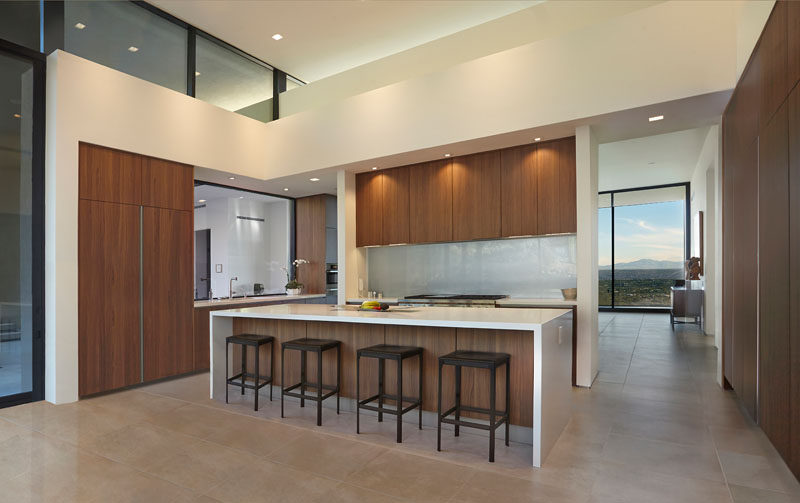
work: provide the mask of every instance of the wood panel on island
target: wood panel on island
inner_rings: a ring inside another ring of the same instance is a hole
[[[163,377],[190,372],[194,367],[192,324],[192,276],[193,168],[187,165],[80,142],[79,147],[79,234],[78,238],[79,396],[85,396]]]
[[[556,140],[456,157],[356,175],[356,246],[382,246],[395,244],[444,242],[569,233],[576,232],[575,153],[575,138],[571,137]]]

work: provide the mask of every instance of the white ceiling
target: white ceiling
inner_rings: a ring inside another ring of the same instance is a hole
[[[309,0],[287,0],[235,2],[214,0],[150,0],[155,6],[307,82],[314,81],[432,41],[538,4],[542,0],[428,0],[412,1],[390,0],[375,1]],[[270,37],[278,32],[285,37],[277,42]]]
[[[194,187],[194,205],[203,204],[200,201],[206,202],[219,199],[233,199],[237,198],[266,203],[285,201],[285,199],[236,189],[211,185],[198,185]]]

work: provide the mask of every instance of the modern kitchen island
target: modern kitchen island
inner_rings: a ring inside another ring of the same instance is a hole
[[[280,386],[280,342],[304,337],[341,340],[341,393],[343,410],[355,410],[356,349],[377,344],[393,344],[423,347],[423,408],[426,412],[425,424],[436,425],[438,357],[456,349],[510,353],[510,408],[511,440],[531,444],[533,448],[532,464],[539,468],[569,420],[571,413],[572,311],[565,309],[497,309],[446,307],[394,308],[386,312],[359,311],[355,306],[288,304],[211,312],[211,359],[210,394],[213,399],[225,400],[225,338],[230,335],[248,333],[275,336],[275,384]],[[462,403],[486,408],[489,397],[489,375],[479,369],[464,369],[462,377]],[[377,389],[377,361],[361,359],[361,396],[367,396]],[[403,371],[403,388],[418,390],[418,364],[416,358],[405,361]],[[455,398],[453,369],[445,367],[443,378],[443,409],[449,408]],[[297,383],[300,372],[300,358],[295,351],[286,351],[286,382]],[[323,357],[323,383],[336,383],[335,351]],[[228,368],[231,375],[239,372],[241,356],[233,345],[229,352]],[[505,379],[498,379],[498,409],[504,408]],[[270,369],[268,349],[263,349],[259,356],[261,369]],[[315,375],[316,359],[309,353],[309,375]],[[386,376],[395,376],[396,368],[386,361]],[[386,392],[393,392],[394,378],[386,379]],[[253,369],[253,351],[248,353],[248,370]],[[291,406],[287,406],[287,421],[291,420]]]

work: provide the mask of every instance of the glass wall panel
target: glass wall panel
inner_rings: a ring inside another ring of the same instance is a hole
[[[271,69],[210,40],[198,35],[196,39],[196,74],[195,94],[197,98],[225,109],[265,122],[272,121],[273,73]]]
[[[65,5],[65,51],[140,78],[183,93],[187,91],[187,55],[188,37],[187,30],[131,2],[109,1],[67,1]]]
[[[0,242],[0,309],[0,400],[7,396],[32,391],[32,359],[33,355],[32,322],[32,203],[33,87],[33,65],[0,53],[0,234],[3,238]]]
[[[39,33],[40,3],[37,1],[0,1],[0,38],[39,52],[40,40]]]

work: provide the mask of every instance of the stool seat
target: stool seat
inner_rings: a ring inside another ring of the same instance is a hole
[[[323,351],[337,347],[340,345],[340,341],[335,340],[308,338],[301,338],[288,341],[282,343],[282,347],[286,349],[294,349],[304,351]]]
[[[240,334],[226,337],[226,343],[232,343],[251,346],[258,346],[264,344],[269,343],[274,341],[274,337],[269,335],[247,334]]]
[[[380,344],[359,349],[357,352],[359,356],[378,358],[391,359],[395,360],[408,358],[422,353],[423,348],[419,347]]]
[[[449,365],[456,365],[469,367],[488,368],[494,368],[503,365],[509,361],[510,355],[506,353],[482,352],[474,351],[458,350],[439,357],[440,362]]]

